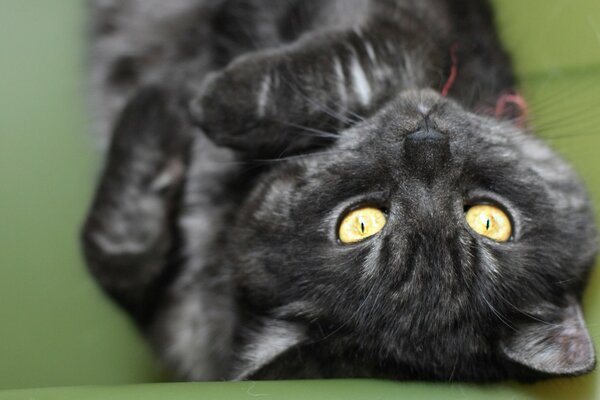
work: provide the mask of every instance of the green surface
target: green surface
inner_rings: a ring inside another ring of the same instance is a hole
[[[87,274],[79,257],[78,230],[88,202],[96,172],[97,156],[85,127],[83,73],[84,3],[76,0],[0,0],[0,388],[139,382],[155,381],[158,376],[151,357],[126,319],[107,302]]]
[[[338,400],[387,400],[410,399],[471,400],[482,399],[523,400],[594,399],[594,394],[590,386],[573,392],[568,384],[552,384],[545,387],[537,386],[518,387],[505,385],[501,386],[452,385],[436,383],[397,382],[370,380],[315,380],[311,381],[245,382],[227,383],[194,383],[135,385],[104,387],[90,387],[20,390],[0,392],[0,400],[63,400],[80,399],[91,400],[100,399],[123,400],[152,400],[207,399],[224,400],[277,399],[294,400],[315,399]]]
[[[502,32],[511,51],[515,56],[517,70],[521,73],[555,74],[559,75],[570,74],[572,70],[591,69],[599,70],[600,64],[600,1],[593,0],[492,0],[495,5]]]
[[[93,188],[98,160],[85,126],[82,79],[83,72],[84,4],[83,0],[0,0],[0,389],[151,382],[161,380],[160,370],[128,320],[102,296],[86,273],[78,253],[77,231]],[[600,0],[497,0],[498,16],[506,42],[510,48],[539,133],[575,165],[587,183],[598,211],[600,208]],[[136,386],[42,390],[0,391],[0,398],[15,399],[121,398],[125,399],[182,398],[311,398],[346,399],[429,398],[462,399],[478,398],[517,399],[600,399],[598,372],[582,378],[555,380],[534,385],[509,384],[486,386],[356,381],[200,384]],[[600,336],[600,275],[596,270],[585,296],[586,315],[591,332],[597,343]]]

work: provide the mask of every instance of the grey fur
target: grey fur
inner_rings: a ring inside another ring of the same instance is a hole
[[[114,124],[104,172],[83,231],[84,250],[90,269],[103,288],[130,313],[163,361],[181,378],[196,380],[328,377],[372,377],[486,381],[510,378],[526,380],[589,372],[595,365],[594,349],[581,317],[579,301],[596,253],[596,231],[586,190],[572,169],[544,143],[513,123],[508,114],[502,121],[484,112],[515,85],[510,64],[496,36],[487,3],[475,0],[284,0],[183,0],[164,2],[96,0],[92,1],[91,94],[99,131],[107,138],[108,127]],[[475,234],[464,222],[464,208],[479,202],[498,204],[511,216],[515,231],[510,242],[498,243]],[[367,204],[386,210],[388,223],[380,233],[356,245],[342,245],[335,234],[341,217],[351,208]],[[459,74],[447,98],[439,94],[450,72],[452,47],[459,61]],[[565,338],[575,338],[575,345],[564,345]]]

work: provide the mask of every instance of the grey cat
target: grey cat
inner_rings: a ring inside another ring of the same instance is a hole
[[[502,379],[528,380],[590,372],[595,366],[595,352],[582,317],[580,299],[596,253],[596,232],[587,194],[578,177],[558,155],[519,123],[519,107],[490,115],[490,111],[516,87],[510,62],[497,37],[489,4],[476,0],[180,0],[92,0],[91,96],[98,129],[110,143],[104,170],[82,234],[84,251],[90,270],[103,288],[130,314],[165,364],[180,377],[193,380],[340,377],[490,381]]]

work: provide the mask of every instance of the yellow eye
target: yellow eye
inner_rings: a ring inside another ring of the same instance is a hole
[[[379,209],[371,207],[363,207],[350,212],[346,215],[340,225],[338,234],[340,241],[347,244],[359,242],[377,233],[382,230],[386,223],[386,218],[384,213]]]
[[[509,240],[512,234],[512,228],[510,220],[506,213],[496,206],[488,205],[475,205],[468,209],[466,213],[466,221],[473,230],[479,234],[499,242],[505,242]]]

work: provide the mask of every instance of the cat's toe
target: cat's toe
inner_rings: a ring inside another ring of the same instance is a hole
[[[266,104],[263,83],[269,73],[268,65],[258,60],[245,59],[235,63],[224,70],[207,76],[197,94],[192,97],[190,105],[190,113],[193,123],[198,126],[217,144],[231,147],[235,147],[246,134],[268,118],[265,112]]]

